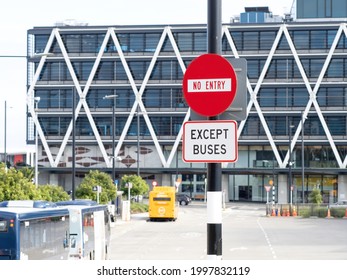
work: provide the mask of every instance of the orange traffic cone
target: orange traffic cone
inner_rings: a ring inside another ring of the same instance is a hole
[[[329,207],[328,210],[326,218],[333,218],[331,216],[330,209]]]
[[[275,209],[273,207],[271,216],[276,216]]]
[[[282,217],[286,217],[286,209],[283,209],[282,212]]]
[[[281,217],[280,209],[278,209],[277,212],[277,217]]]
[[[345,216],[343,218],[347,219],[347,209],[346,207]]]
[[[290,215],[290,210],[288,209],[286,214],[288,214],[285,216],[289,217]]]
[[[292,216],[296,217],[297,215],[296,209],[294,205],[293,210]]]

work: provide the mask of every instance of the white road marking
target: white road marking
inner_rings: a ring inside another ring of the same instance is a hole
[[[277,259],[276,253],[273,247],[267,234],[265,230],[260,223],[260,218],[258,218],[257,221],[257,223],[263,233],[270,250],[273,257],[273,259]]]

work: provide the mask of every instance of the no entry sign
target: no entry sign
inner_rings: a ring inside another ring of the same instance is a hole
[[[215,116],[224,112],[229,106],[235,98],[237,86],[237,80],[235,72],[228,60],[217,54],[204,54],[195,59],[191,62],[184,75],[183,82],[183,92],[186,100],[191,109],[197,113],[204,116]]]

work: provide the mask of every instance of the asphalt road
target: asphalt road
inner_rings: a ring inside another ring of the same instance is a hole
[[[234,203],[228,204],[223,213],[223,232],[222,259],[228,260],[347,260],[347,219],[339,219],[284,217],[266,217],[264,205],[258,204],[250,204]],[[117,221],[112,229],[110,260],[201,260],[206,259],[207,238],[206,233],[206,205],[202,202],[194,202],[187,206],[180,206],[178,218],[175,222],[149,222],[147,213],[132,215],[131,221]]]

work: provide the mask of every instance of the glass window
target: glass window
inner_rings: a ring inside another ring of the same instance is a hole
[[[172,135],[178,135],[179,132],[183,123],[184,119],[183,115],[182,117],[172,117]]]
[[[128,52],[129,50],[129,34],[117,33],[119,34],[116,34],[117,37],[120,45],[123,52]]]
[[[106,47],[104,51],[105,52],[116,52],[117,50],[114,42],[112,37],[111,35],[106,45]]]
[[[260,64],[259,60],[254,60],[250,59],[248,60],[247,61],[247,67],[248,77],[251,79],[258,79],[258,78],[260,75]]]
[[[277,64],[277,68],[275,73],[276,77],[276,78],[287,79],[290,77],[291,71],[291,61],[290,61],[287,59],[278,59],[276,60]]]
[[[133,52],[144,52],[144,42],[145,42],[144,38],[144,34],[142,33],[132,33],[129,35],[129,39],[130,51]]]
[[[243,35],[244,35],[243,40],[244,51],[245,50],[259,50],[259,32],[244,32]]]
[[[275,60],[274,58],[270,63],[270,64],[265,77],[267,79],[275,79],[277,74],[276,66],[277,62],[276,58]]]
[[[144,36],[146,37],[145,42],[145,51],[148,52],[155,52],[157,46],[159,42],[159,40],[161,36],[161,34],[157,33],[148,33]]]
[[[325,61],[322,59],[310,59],[310,70],[309,74],[310,78],[318,78],[318,77],[320,74],[323,67],[323,65]]]
[[[171,136],[172,134],[171,128],[172,126],[171,118],[169,117],[164,116],[162,117],[150,117],[151,122],[154,130],[158,136]]]
[[[56,54],[61,53],[61,51],[60,46],[59,46],[56,38],[54,38],[52,44],[50,51],[51,52]],[[64,38],[63,35],[62,37]]]
[[[72,35],[65,35],[65,47],[68,53],[77,53],[81,52],[81,46],[80,48],[81,42],[81,35],[74,34]]]
[[[144,93],[143,94],[142,99],[144,103],[145,106],[149,108],[156,108],[161,107],[160,104],[161,99],[160,96],[160,90],[158,89],[146,89]]]
[[[265,107],[275,107],[276,101],[275,93],[275,89],[273,88],[261,88],[259,92],[259,102],[260,106]]]
[[[193,38],[192,33],[184,32],[177,34],[177,42],[179,50],[184,52],[185,51],[192,51],[193,49]]]
[[[244,135],[253,135],[258,136],[259,134],[260,129],[260,125],[259,118],[257,117],[249,116],[245,126],[244,133]]]
[[[94,64],[94,62],[82,62],[81,67],[82,67],[81,72],[81,80],[88,80],[89,77],[93,66]]]
[[[97,80],[113,80],[114,78],[114,71],[113,73],[114,67],[113,62],[109,61],[101,61],[95,74],[95,77],[93,77]]]
[[[284,116],[276,116],[275,123],[275,135],[286,135],[286,126],[287,128],[286,121],[286,117]]]
[[[308,102],[309,97],[308,94],[307,90],[304,88],[293,88],[293,106],[305,106]]]
[[[343,88],[331,87],[332,88],[327,88],[327,106],[335,106],[340,107],[338,106],[343,106],[344,102],[344,90]]]
[[[207,48],[207,45],[206,40],[207,42],[206,32],[195,32],[197,33],[193,33],[194,37],[193,46],[193,51],[199,51],[197,52],[203,51],[201,52],[206,52]]]
[[[161,90],[160,99],[161,102],[160,107],[163,108],[172,108],[173,100],[173,94],[172,89],[163,89]]]
[[[231,32],[231,35],[232,37],[237,50],[242,51],[243,49],[243,33],[241,32],[233,32],[235,31]]]
[[[164,41],[162,48],[162,52],[173,52],[173,48],[171,43],[169,37],[167,36]],[[174,35],[175,37],[175,34]]]
[[[82,52],[85,53],[95,53],[97,50],[97,34],[83,34],[82,36],[81,34],[82,40]]]
[[[312,30],[310,36],[311,34],[311,49],[326,49],[327,47],[327,30]]]
[[[341,36],[337,45],[337,49],[345,49],[346,47],[346,38],[345,36]]]
[[[97,128],[100,135],[101,136],[110,136],[111,134],[112,122],[112,118],[110,117],[95,117],[94,120]]]
[[[325,75],[326,78],[340,78],[344,77],[344,60],[341,58],[332,58],[329,66]]]
[[[49,64],[51,63],[45,63],[43,66],[40,74],[38,80],[47,81],[49,78],[49,72],[50,66]],[[35,63],[35,69],[37,69],[38,63]]]
[[[81,136],[93,136],[93,132],[91,126],[87,117],[78,117],[76,121],[76,135]]]
[[[280,50],[289,50],[290,48],[287,40],[284,34],[282,34],[282,35],[279,42],[277,49]]]
[[[274,31],[261,31],[260,34],[260,50],[270,50],[274,42],[276,36],[276,32]]]
[[[133,77],[136,80],[143,80],[144,78],[144,76],[147,70],[147,67],[149,63],[144,61],[132,61],[128,63],[130,69]]]
[[[34,95],[38,97],[40,97],[40,101],[38,105],[40,109],[41,108],[49,108],[49,91],[44,89],[37,89],[34,91]]]
[[[59,98],[59,90],[51,90],[50,93],[49,97],[50,103],[50,107],[53,108],[57,108],[61,107],[58,105],[60,105]]]
[[[276,90],[276,94],[277,106],[283,107],[287,107],[288,105],[288,96],[286,88],[277,88]]]
[[[326,106],[327,104],[327,98],[326,94],[327,90],[326,88],[322,88],[322,87],[318,90],[316,98],[319,105],[322,106]]]
[[[295,47],[299,50],[300,49],[308,49],[309,47],[309,31],[303,30],[297,30],[293,31],[293,39]]]
[[[162,71],[161,75],[161,79],[166,80],[172,80],[177,77],[176,76],[175,74],[176,72],[176,64],[172,61],[161,61],[161,66]]]
[[[346,18],[347,14],[347,2],[344,0],[336,0],[332,1],[332,17],[339,18]]]
[[[99,52],[102,44],[104,40],[105,36],[105,34],[98,34],[97,37],[97,42],[96,51]]]
[[[327,119],[327,125],[331,134],[334,135],[346,135],[346,117],[344,116],[328,116]]]
[[[305,122],[305,128],[309,128],[308,129],[308,134],[313,135],[325,135],[325,134],[319,119],[317,118],[319,117],[311,117],[306,120],[307,124],[307,127]],[[306,129],[305,130],[306,133]]]
[[[115,69],[115,79],[118,80],[128,80],[128,78],[122,63],[119,59],[119,61],[115,61],[114,65]]]
[[[49,35],[35,35],[35,53],[43,53],[47,44],[49,37]]]
[[[61,76],[61,69],[60,64],[62,63],[58,62],[53,62],[55,63],[51,63],[51,80],[57,81],[61,81],[62,77]]]

